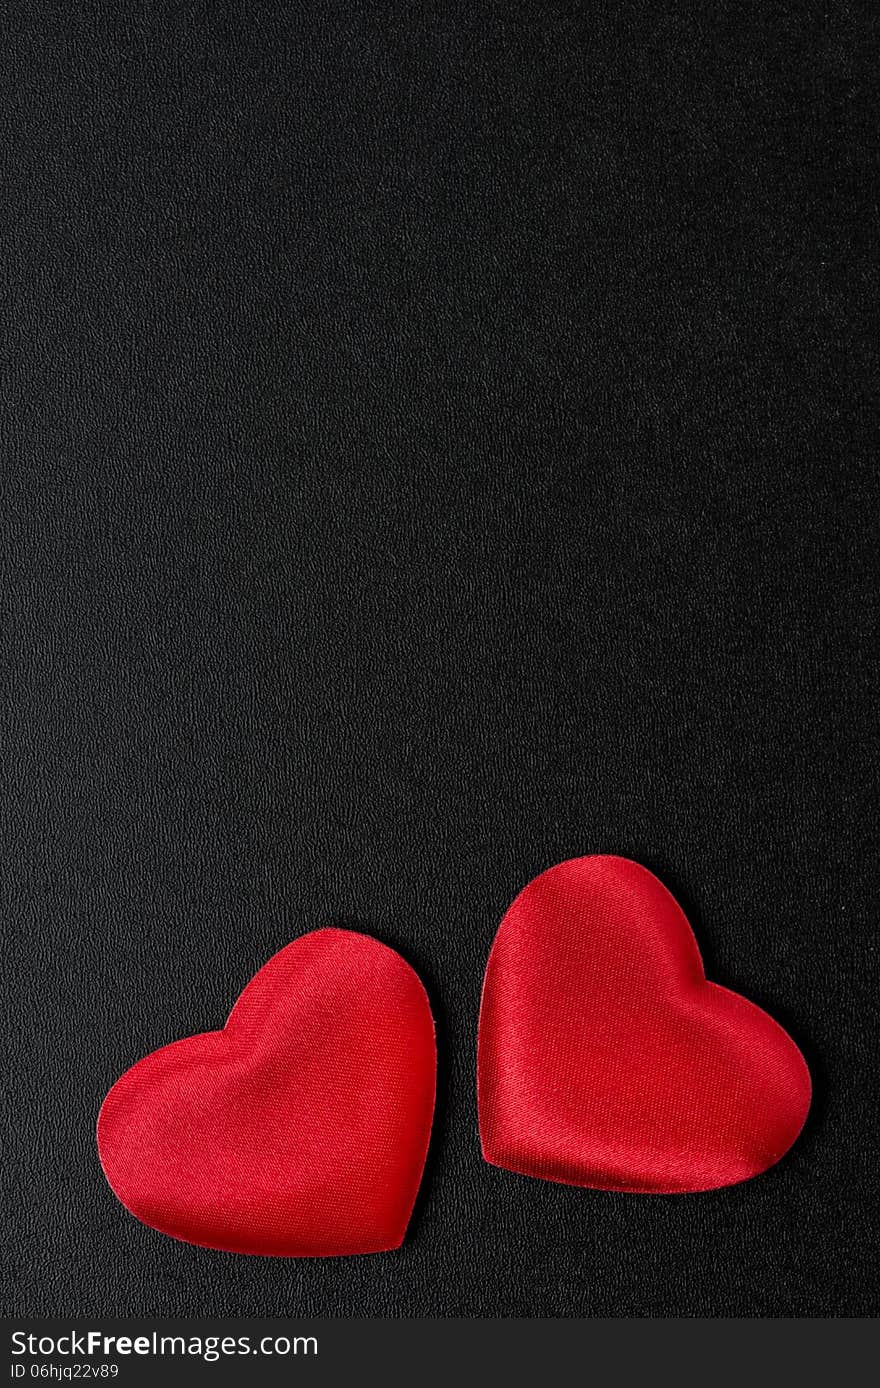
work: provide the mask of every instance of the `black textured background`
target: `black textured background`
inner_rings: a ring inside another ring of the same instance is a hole
[[[2,200],[2,888],[11,1045],[6,1063],[4,1301],[17,1314],[861,1315],[877,1310],[876,742],[877,440],[876,5],[814,3],[381,3],[77,3],[0,4]],[[817,1093],[805,1136],[782,1164],[752,1184],[694,1198],[616,1196],[528,1181],[481,1164],[474,1111],[475,1029],[483,964],[502,910],[529,877],[562,857],[620,851],[655,869],[690,911],[712,976],[768,1007],[804,1048]],[[188,1248],[140,1226],[115,1202],[97,1166],[92,1127],[103,1092],[145,1050],[221,1022],[248,976],[293,935],[328,922],[353,924],[397,946],[425,978],[438,1019],[442,1054],[437,1128],[408,1243],[392,1256],[308,1262],[250,1259]]]

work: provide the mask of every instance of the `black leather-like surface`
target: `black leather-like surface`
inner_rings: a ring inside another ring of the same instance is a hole
[[[11,1018],[3,1165],[7,1306],[18,1314],[858,1315],[876,1311],[877,1113],[876,406],[875,7],[844,4],[506,3],[2,4],[2,338],[2,891]],[[498,920],[516,891],[542,867],[591,850],[623,852],[656,870],[690,912],[712,977],[756,999],[787,1025],[812,1064],[817,1096],[805,1135],[784,1163],[752,1184],[700,1197],[638,1199],[541,1184],[482,1165],[472,1081],[481,972]],[[195,1250],[146,1230],[119,1207],[98,1169],[92,1129],[103,1092],[144,1051],[219,1023],[253,971],[292,936],[327,922],[354,924],[397,946],[424,976],[438,1019],[442,1058],[436,1136],[409,1241],[393,1256],[308,1262],[251,1259]]]

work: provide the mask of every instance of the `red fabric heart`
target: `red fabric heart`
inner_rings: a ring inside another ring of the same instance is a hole
[[[750,1179],[778,1161],[795,1141],[806,1119],[811,1091],[809,1072],[798,1049],[780,1025],[744,998],[706,980],[698,947],[684,913],[659,881],[642,866],[617,856],[594,856],[567,861],[538,876],[518,896],[503,919],[491,951],[484,984],[478,1039],[478,1108],[483,1151],[487,1162],[516,1172],[564,1183],[615,1191],[667,1193],[707,1190]]]
[[[395,1248],[402,1242],[423,1171],[433,1115],[436,1063],[434,1027],[427,996],[415,972],[391,949],[358,933],[326,928],[303,936],[276,954],[244,988],[223,1030],[188,1037],[146,1056],[125,1073],[107,1094],[98,1119],[98,1151],[107,1180],[122,1203],[144,1223],[189,1243],[236,1252],[294,1256],[370,1253]]]

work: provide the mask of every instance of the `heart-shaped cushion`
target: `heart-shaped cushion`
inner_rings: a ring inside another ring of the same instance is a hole
[[[615,856],[593,856],[567,861],[541,874],[520,893],[504,917],[491,950],[484,983],[478,1042],[478,1109],[483,1152],[487,1162],[520,1173],[565,1183],[614,1191],[668,1193],[707,1190],[747,1180],[776,1163],[797,1138],[809,1109],[811,1086],[806,1063],[787,1033],[755,1004],[706,980],[698,947],[685,915],[663,885],[641,865]]]
[[[324,928],[301,937],[275,955],[244,988],[224,1028],[178,1041],[142,1058],[118,1080],[105,1099],[98,1120],[98,1151],[107,1180],[122,1203],[145,1224],[187,1242],[222,1250],[265,1255],[308,1256],[367,1253],[393,1249],[402,1242],[423,1172],[433,1115],[436,1063],[434,1027],[427,996],[416,974],[396,952],[361,933]]]

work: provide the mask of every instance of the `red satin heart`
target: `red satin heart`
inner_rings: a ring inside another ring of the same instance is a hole
[[[402,1243],[423,1171],[433,1114],[436,1064],[434,1026],[426,994],[415,972],[390,948],[355,932],[326,928],[301,937],[275,955],[244,988],[224,1028],[170,1044],[138,1061],[109,1091],[98,1118],[98,1151],[107,1180],[122,1203],[144,1223],[189,1243],[236,1252],[294,1256],[357,1254],[393,1249]]]
[[[478,1040],[478,1108],[484,1157],[493,1165],[558,1182],[615,1191],[668,1193],[707,1190],[750,1179],[778,1161],[797,1138],[809,1108],[811,1088],[806,1062],[786,1032],[763,1011],[740,996],[706,980],[698,947],[684,913],[659,881],[641,865],[615,856],[594,856],[567,861],[538,876],[518,896],[503,919],[491,951],[484,984]]]

